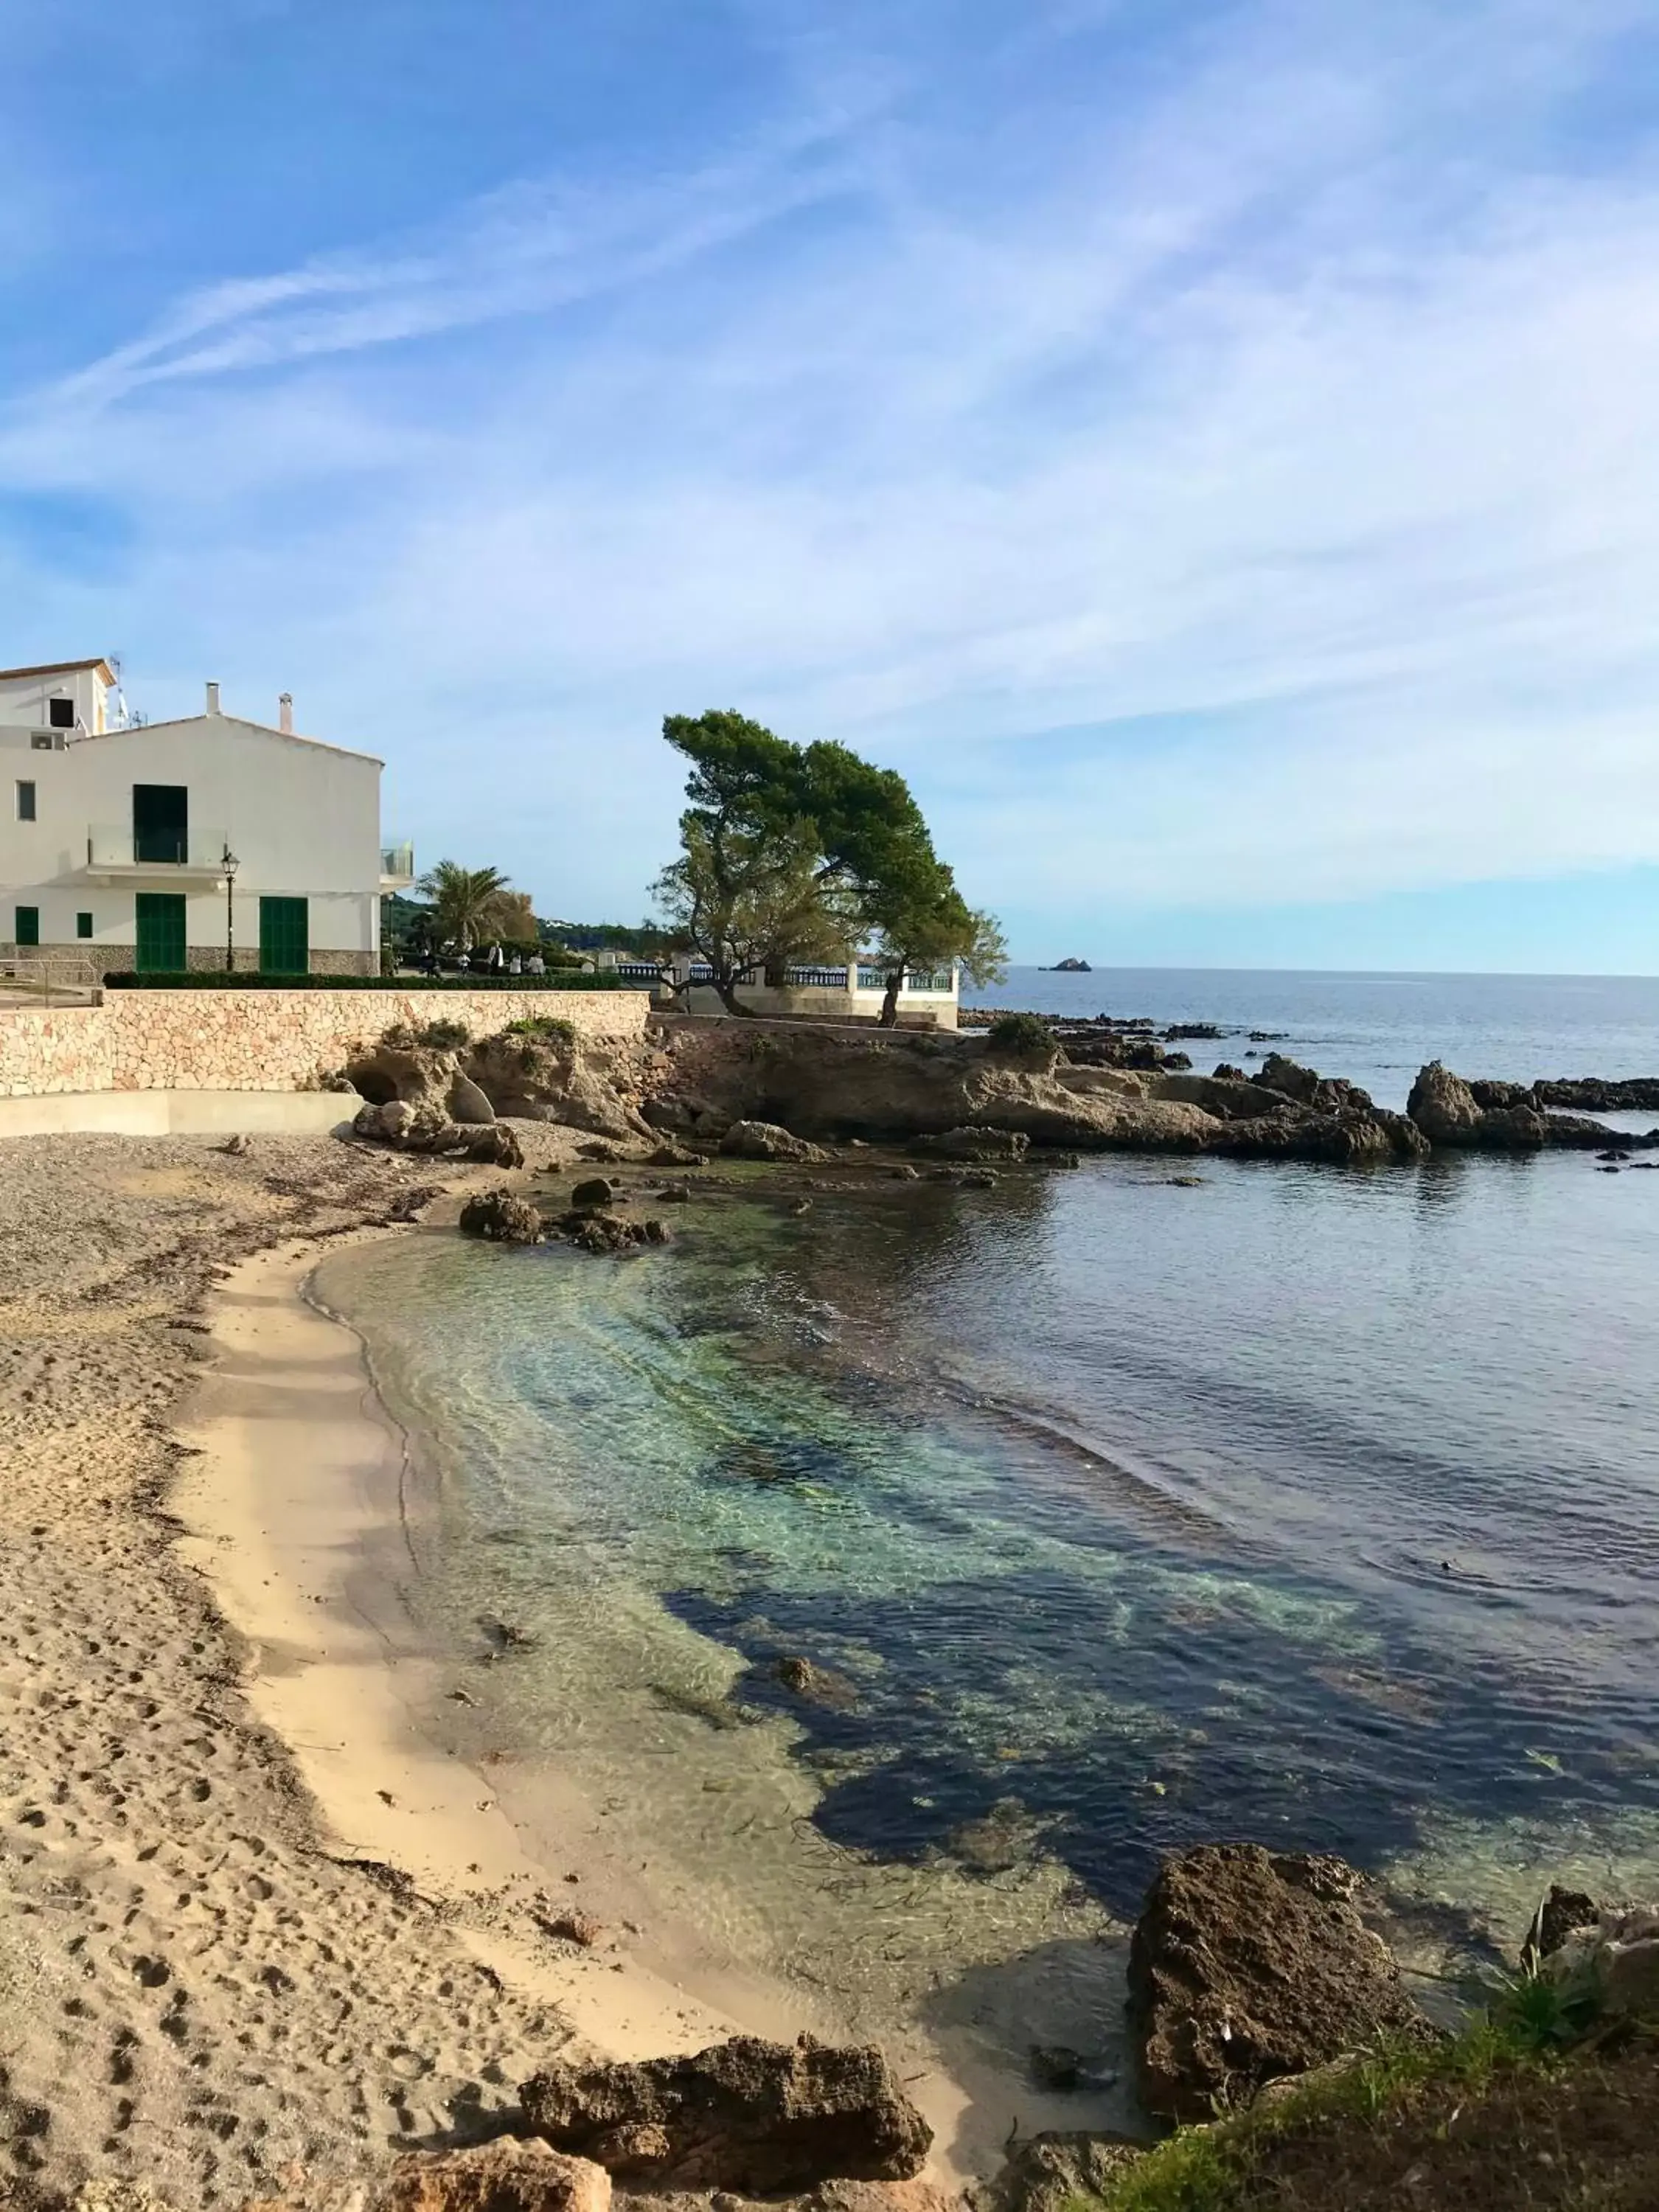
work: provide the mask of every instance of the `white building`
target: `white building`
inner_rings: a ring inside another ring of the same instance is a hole
[[[275,727],[221,712],[217,684],[209,684],[204,715],[148,725],[127,714],[111,664],[98,659],[0,671],[0,952],[19,961],[79,959],[99,969],[222,969],[233,939],[235,967],[275,973],[375,973],[379,963],[380,894],[412,880],[412,854],[381,845],[379,759],[295,733],[286,694]]]

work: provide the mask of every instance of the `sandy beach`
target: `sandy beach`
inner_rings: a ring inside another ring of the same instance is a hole
[[[491,1786],[487,1752],[463,1758],[435,1716],[467,1719],[456,1669],[420,1646],[401,1599],[418,1511],[403,1438],[378,1402],[358,1338],[301,1295],[317,1258],[341,1237],[409,1233],[409,1215],[491,1176],[312,1139],[254,1138],[241,1154],[205,1139],[76,1136],[7,1143],[0,1202],[9,1293],[0,1306],[5,1439],[0,1692],[5,1702],[1,1977],[10,2023],[0,2096],[6,2165],[24,2191],[60,2199],[89,2176],[143,2182],[176,2208],[242,2203],[381,2164],[389,2150],[499,2130],[521,2078],[556,2053],[633,2057],[697,2047],[732,2033],[834,2034],[836,2021],[653,1911],[627,1845],[574,1788],[557,1805],[558,1863],[532,1857]],[[1000,2110],[975,2115],[975,2086],[936,2065],[910,2085],[939,2135],[937,2172],[950,2179],[989,2158]],[[558,1932],[572,1911],[598,1924],[587,1944]]]
[[[0,1973],[9,2022],[0,2118],[9,2175],[54,2195],[91,2174],[141,2179],[179,2208],[276,2193],[320,2160],[336,2168],[453,2128],[459,2114],[508,2101],[526,2064],[566,2039],[564,2025],[529,1995],[509,1995],[433,1906],[326,1832],[285,1748],[244,1692],[254,1657],[179,1546],[166,1502],[192,1453],[173,1424],[212,1357],[202,1309],[228,1269],[279,1239],[323,1237],[380,1219],[432,1182],[401,1163],[319,1139],[258,1139],[239,1157],[200,1140],[67,1137],[8,1143],[0,1193],[8,1294],[0,1307],[5,1457],[0,1692],[5,1702]]]

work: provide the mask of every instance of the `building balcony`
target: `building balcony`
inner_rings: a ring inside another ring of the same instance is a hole
[[[85,864],[80,872],[91,878],[115,881],[208,882],[223,878],[222,858],[228,845],[228,832],[222,827],[191,826],[187,831],[136,831],[131,825],[90,825],[87,832]]]
[[[416,879],[415,856],[412,843],[402,842],[382,848],[380,854],[380,882],[382,893],[402,890],[411,887]]]

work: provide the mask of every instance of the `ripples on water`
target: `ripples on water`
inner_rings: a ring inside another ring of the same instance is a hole
[[[520,1720],[550,1752],[592,1759],[647,1825],[670,1803],[647,1777],[732,1755],[727,1728],[800,1776],[818,1836],[895,1863],[994,1869],[1032,1842],[1116,1912],[1132,1912],[1162,1850],[1230,1835],[1334,1850],[1511,1932],[1546,1873],[1650,1883],[1659,1868],[1659,1386],[1651,1360],[1659,1176],[1601,1176],[1580,1157],[1351,1173],[1273,1164],[1206,1163],[1200,1188],[1174,1186],[1162,1162],[1098,1158],[1079,1171],[1011,1173],[990,1193],[878,1182],[787,1219],[759,1199],[695,1206],[672,1249],[621,1263],[551,1249],[511,1254],[428,1234],[334,1257],[324,1293],[364,1326],[392,1397],[428,1431],[446,1477],[449,1524],[433,1564],[433,1597],[459,1631],[478,1609],[529,1618],[547,1642]],[[834,1667],[857,1693],[837,1705],[802,1705],[771,1671],[786,1653]],[[700,1801],[702,1848],[724,1850],[720,1796]]]

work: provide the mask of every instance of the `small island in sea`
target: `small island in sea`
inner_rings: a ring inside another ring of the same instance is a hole
[[[1049,968],[1042,969],[1039,972],[1080,973],[1092,973],[1091,964],[1086,960],[1073,957],[1063,959]]]

